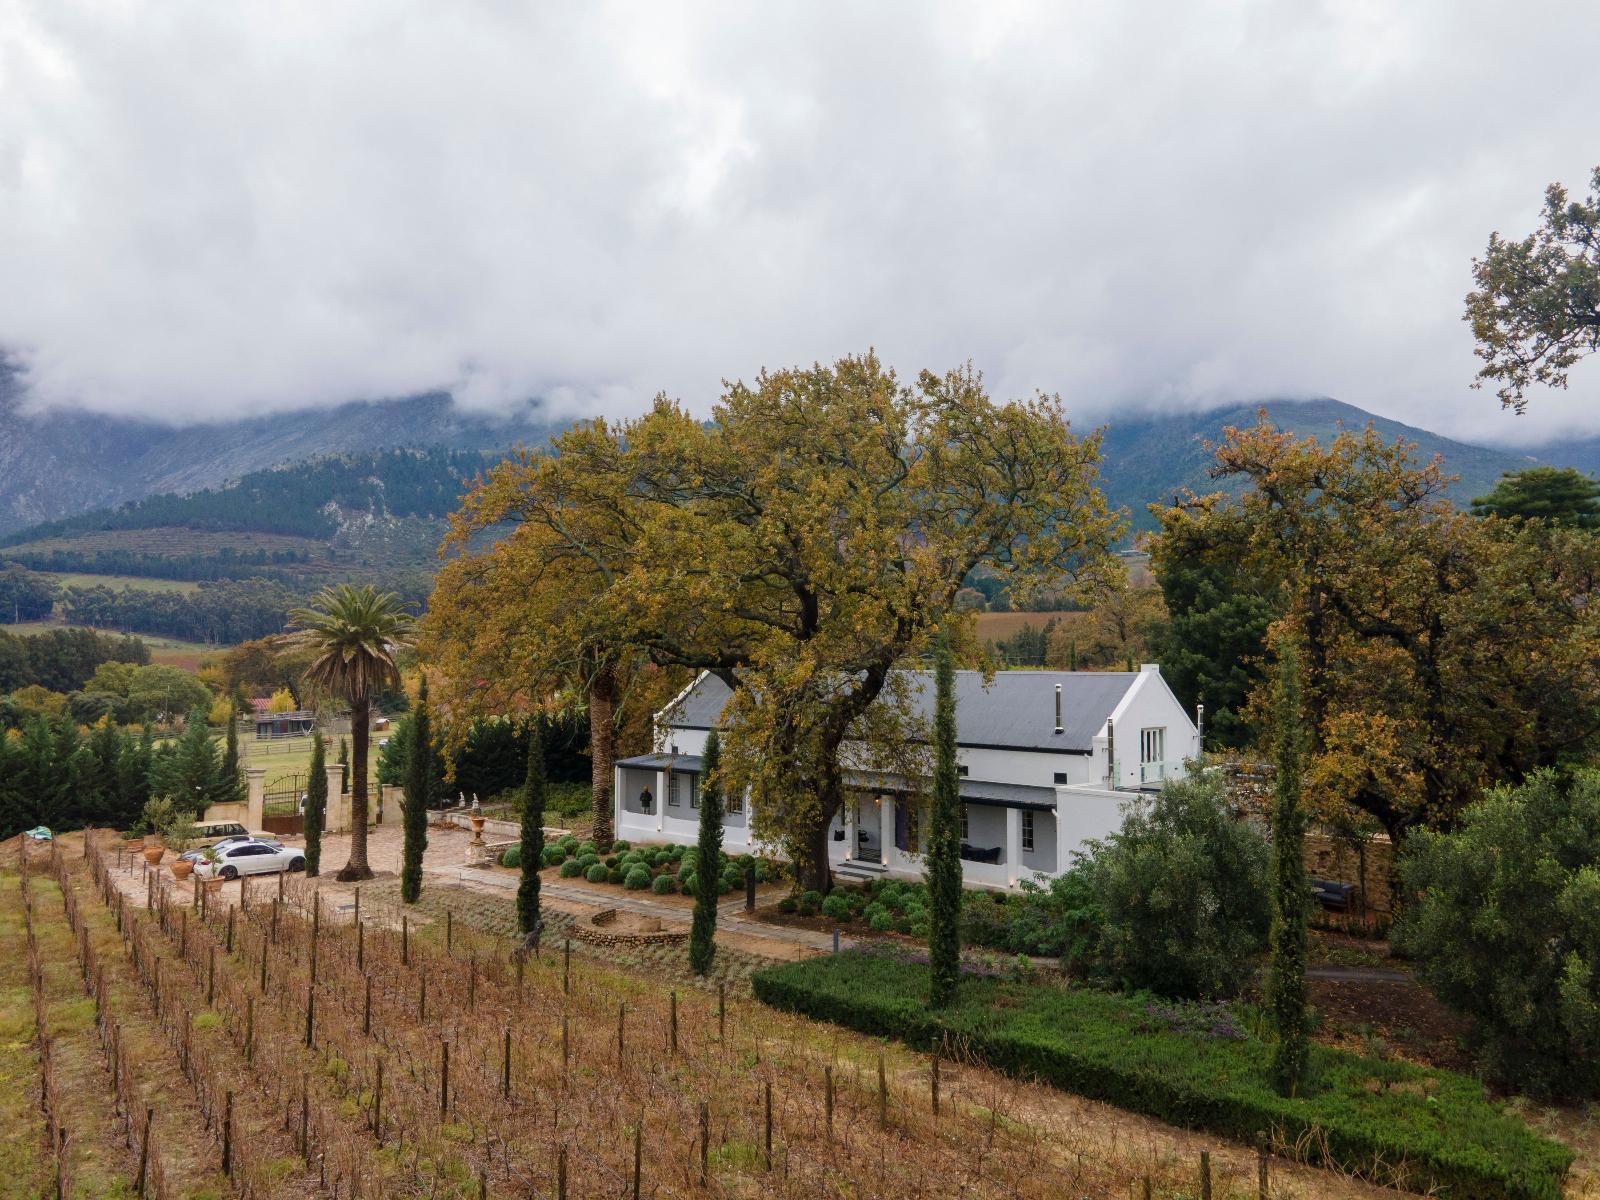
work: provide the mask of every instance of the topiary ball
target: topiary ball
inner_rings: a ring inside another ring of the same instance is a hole
[[[574,878],[579,876],[583,870],[579,865],[576,860],[568,859],[562,862],[559,873],[560,877],[565,878]]]
[[[501,857],[500,862],[502,866],[510,868],[521,868],[521,845],[514,845],[505,850]]]
[[[596,844],[592,841],[583,841],[577,848],[577,852],[580,858],[587,855],[597,855],[597,849]]]
[[[677,889],[675,879],[670,875],[664,874],[656,877],[651,884],[651,892],[656,895],[666,895],[674,893]]]
[[[687,871],[681,871],[677,878],[679,888],[683,895],[692,896],[696,895],[697,881],[696,873],[692,869]]]
[[[627,840],[620,839],[613,841],[611,849],[615,853],[621,853],[627,851],[631,848],[630,844]]]
[[[798,903],[794,896],[785,896],[778,901],[777,906],[778,911],[785,914],[792,914],[798,911]]]
[[[592,867],[599,864],[598,856],[592,853],[588,853],[579,855],[576,860],[582,870],[586,871]]]
[[[611,884],[618,884],[622,883],[625,877],[625,872],[619,868],[607,868],[606,881]]]
[[[541,859],[544,866],[552,866],[562,863],[566,858],[566,853],[558,846],[546,846],[542,852]]]
[[[646,868],[639,866],[629,871],[623,881],[623,886],[629,890],[643,890],[651,886],[651,874]]]
[[[592,883],[603,883],[607,881],[608,870],[603,864],[596,861],[585,870],[585,878]]]
[[[719,878],[717,882],[717,890],[719,895],[728,895],[733,889],[732,885],[724,878]]]
[[[876,914],[868,919],[870,928],[878,932],[890,932],[894,926],[894,916],[886,910],[881,910]]]
[[[619,857],[613,854],[607,857],[603,860],[608,869],[617,868],[620,862]]]
[[[833,920],[842,922],[850,920],[853,915],[849,901],[845,895],[836,892],[830,894],[822,901],[821,910],[823,915]]]
[[[566,854],[570,856],[577,850],[579,843],[575,837],[568,835],[560,840],[557,844],[561,847]]]
[[[811,916],[815,915],[820,909],[822,898],[821,894],[814,890],[807,890],[800,895],[798,902],[798,910],[802,915]]]

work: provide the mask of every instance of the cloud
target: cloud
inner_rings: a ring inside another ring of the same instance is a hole
[[[549,396],[573,411],[637,412],[660,389],[707,410],[723,379],[874,346],[904,372],[974,359],[1000,394],[1055,391],[1088,420],[1131,406],[1187,406],[1268,395],[1327,394],[1450,433],[1504,439],[1600,427],[1600,362],[1576,371],[1571,393],[1540,398],[1520,423],[1468,386],[1476,369],[1461,301],[1490,230],[1530,230],[1546,182],[1582,185],[1595,162],[1593,64],[1600,59],[1600,10],[1563,3],[1121,3],[585,5],[335,3],[106,5],[75,0],[0,0],[0,341],[27,362],[31,401],[187,420],[448,388],[477,408]]]

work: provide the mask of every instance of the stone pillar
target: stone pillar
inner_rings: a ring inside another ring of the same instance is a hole
[[[612,793],[613,799],[613,838],[630,838],[634,831],[623,832],[623,825],[626,797],[624,791],[625,768],[614,764]]]
[[[1070,862],[1070,853],[1078,848],[1072,840],[1068,831],[1071,794],[1066,787],[1058,786],[1055,789],[1056,802],[1055,809],[1056,847],[1056,873],[1060,874],[1066,871]]]
[[[253,833],[261,832],[264,815],[264,783],[266,767],[247,767],[245,771],[247,780],[246,829]]]
[[[336,762],[325,766],[328,794],[327,806],[324,818],[324,832],[345,832],[351,828],[351,821],[349,797],[342,789],[344,768]]]
[[[885,794],[879,807],[879,819],[880,829],[879,834],[881,863],[884,867],[889,867],[897,850],[896,841],[896,812],[894,796]]]
[[[858,847],[857,834],[857,826],[860,799],[848,794],[844,804],[843,819],[846,842],[844,858],[848,862],[856,857]]]
[[[1022,831],[1022,809],[1014,808],[1006,808],[1006,838],[1005,861],[1007,885],[1015,887],[1023,870],[1021,859],[1022,853],[1021,835]]]
[[[656,799],[655,806],[656,828],[658,834],[664,833],[664,823],[668,799],[669,776],[667,770],[663,769],[655,772],[655,793]]]

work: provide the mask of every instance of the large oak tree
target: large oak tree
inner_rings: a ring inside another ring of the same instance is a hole
[[[546,614],[526,635],[642,652],[654,663],[711,670],[732,688],[721,774],[730,793],[749,792],[758,836],[786,847],[813,888],[828,887],[826,830],[844,803],[849,766],[908,766],[909,681],[893,669],[925,653],[969,571],[982,564],[1022,594],[1032,585],[1100,584],[1113,569],[1107,552],[1119,526],[1095,485],[1100,441],[1074,435],[1054,398],[996,404],[971,367],[921,375],[910,387],[868,353],[825,366],[761,373],[752,384],[730,383],[707,423],[661,396],[647,416],[616,426],[597,420],[562,435],[553,455],[529,460],[496,515],[518,526],[503,555],[521,584],[525,614]]]

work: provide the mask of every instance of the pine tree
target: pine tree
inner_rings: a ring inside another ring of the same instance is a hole
[[[941,633],[936,650],[936,690],[933,735],[935,758],[929,840],[925,871],[930,903],[930,925],[929,940],[932,1006],[942,1008],[954,999],[960,972],[960,918],[962,871],[960,860],[960,805],[957,755],[953,657],[947,633]]]
[[[313,737],[313,750],[309,769],[310,775],[306,792],[307,797],[304,818],[305,856],[305,872],[308,877],[316,877],[320,871],[321,836],[328,793],[323,742],[321,735]]]
[[[542,719],[537,718],[529,724],[527,760],[520,834],[520,878],[517,896],[518,930],[525,935],[534,931],[540,923],[540,871],[544,842],[543,830],[546,787]]]
[[[1271,970],[1269,998],[1279,1036],[1273,1055],[1273,1074],[1278,1089],[1284,1096],[1295,1096],[1304,1082],[1309,1054],[1309,1029],[1305,975],[1310,894],[1304,866],[1305,815],[1301,802],[1301,769],[1304,752],[1304,729],[1301,721],[1297,648],[1285,638],[1277,647],[1280,669],[1277,691],[1276,778],[1273,817],[1274,914],[1271,935]]]
[[[723,839],[723,801],[717,773],[720,763],[720,745],[717,732],[713,729],[708,736],[704,752],[700,788],[699,833],[697,848],[697,880],[689,949],[689,962],[692,972],[704,976],[710,971],[715,953],[716,911]]]
[[[433,774],[432,756],[433,750],[428,703],[427,679],[424,674],[420,684],[417,704],[412,717],[410,753],[406,764],[403,806],[404,839],[401,874],[401,898],[406,904],[419,901],[422,882],[422,864],[427,842],[427,799]]]
[[[226,725],[225,739],[221,770],[223,784],[231,790],[235,799],[242,797],[244,791],[242,770],[240,765],[237,735],[237,720],[230,711],[230,718]]]

